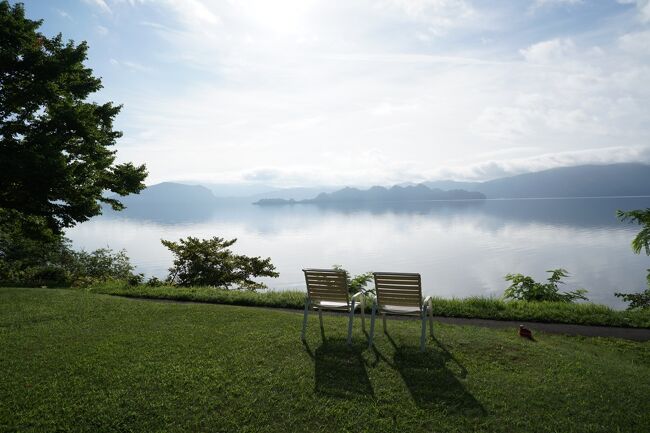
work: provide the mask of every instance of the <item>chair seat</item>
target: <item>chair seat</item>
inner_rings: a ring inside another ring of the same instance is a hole
[[[402,315],[420,315],[422,310],[421,307],[400,306],[382,305],[378,306],[379,311],[391,314]]]
[[[324,309],[332,310],[336,310],[349,311],[349,306],[346,302],[326,301],[316,301],[312,303],[312,308],[326,310]],[[360,308],[361,304],[356,302],[355,309]]]

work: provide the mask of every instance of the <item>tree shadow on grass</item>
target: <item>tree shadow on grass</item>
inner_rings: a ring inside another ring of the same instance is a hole
[[[357,344],[350,346],[343,340],[326,339],[313,353],[305,343],[307,351],[314,360],[315,366],[315,390],[318,395],[347,399],[365,396],[373,396],[374,392],[367,373],[365,362],[362,355],[365,344]]]
[[[434,337],[435,348],[428,347],[425,352],[421,352],[418,346],[397,345],[390,335],[386,334],[394,349],[393,360],[389,361],[375,349],[375,354],[398,371],[417,406],[423,409],[438,410],[466,416],[483,416],[487,414],[484,408],[465,387],[459,379],[466,377],[467,371],[442,344]],[[459,373],[455,374],[449,367],[450,363]]]

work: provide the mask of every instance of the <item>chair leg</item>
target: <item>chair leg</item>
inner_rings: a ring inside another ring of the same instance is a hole
[[[375,324],[376,308],[376,303],[373,303],[372,307],[371,316],[370,328],[369,335],[369,348],[372,348],[373,343],[374,331]]]
[[[306,298],[305,303],[304,313],[303,322],[301,336],[301,340],[305,342],[306,329],[308,318],[310,302],[310,300]]]
[[[325,330],[324,329],[322,313],[322,310],[319,308],[318,307],[319,320],[321,331]]]
[[[384,334],[385,333],[387,333],[387,327],[386,318],[386,314],[384,313],[382,313],[383,327]]]
[[[351,306],[351,310],[349,315],[348,332],[348,337],[347,341],[348,345],[351,345],[352,341],[352,333],[354,316],[355,306],[355,302],[353,299]]]
[[[433,337],[434,335],[434,331],[433,314],[433,310],[431,301],[428,302],[430,302],[427,308],[428,308],[429,324],[430,332],[430,336]]]
[[[364,332],[366,328],[365,325],[365,302],[363,297],[362,295],[360,305],[361,311],[362,325],[362,329]]]
[[[420,348],[421,352],[425,352],[425,347],[426,327],[426,321],[427,323],[426,316],[426,307],[424,307],[421,314],[422,327],[421,331]]]

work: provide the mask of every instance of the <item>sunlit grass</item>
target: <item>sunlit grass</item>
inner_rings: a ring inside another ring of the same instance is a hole
[[[650,430],[650,344],[608,339],[558,336],[537,333],[535,343],[518,337],[514,329],[500,330],[437,324],[424,354],[419,352],[419,323],[411,321],[388,321],[389,334],[378,333],[376,350],[369,350],[359,322],[355,323],[352,348],[345,346],[346,318],[326,316],[323,340],[315,316],[309,323],[306,345],[300,342],[301,315],[282,311],[230,306],[149,302],[99,295],[80,291],[43,289],[0,289],[0,368],[4,375],[0,387],[0,431],[59,431],[117,431],[316,432],[641,432]]]

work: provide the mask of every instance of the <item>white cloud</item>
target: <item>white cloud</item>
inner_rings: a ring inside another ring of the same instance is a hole
[[[633,55],[650,55],[650,29],[645,31],[643,31],[632,33],[627,33],[619,38],[619,46],[625,51]]]
[[[537,63],[548,64],[564,60],[568,56],[575,52],[575,45],[572,39],[568,38],[559,38],[537,43],[519,51],[526,60],[532,63]]]
[[[109,32],[108,28],[104,26],[100,25],[97,25],[95,28],[97,33],[102,36],[106,36]]]
[[[585,36],[544,34],[540,42],[521,48],[494,43],[510,30],[508,18],[501,21],[505,27],[486,40],[480,32],[474,38],[447,49],[443,39],[466,38],[487,27],[485,13],[468,2],[434,1],[331,2],[319,0],[264,2],[237,2],[161,0],[129,0],[134,6],[156,9],[142,27],[161,37],[157,54],[166,68],[194,68],[191,81],[175,80],[168,89],[144,85],[124,98],[125,108],[121,117],[125,131],[118,155],[125,160],[147,160],[152,182],[174,178],[220,181],[263,181],[285,186],[327,184],[387,184],[443,176],[483,178],[572,163],[629,160],[648,156],[639,150],[650,135],[650,63],[642,55],[646,36],[644,32],[630,33],[628,26],[599,30],[598,46]],[[114,59],[113,64],[137,72],[158,71],[145,64]],[[430,29],[445,30],[440,37]]]
[[[579,4],[584,3],[584,0],[535,0],[535,3],[540,5],[559,4],[569,4],[567,5]]]
[[[61,9],[55,9],[56,11],[61,17],[66,18],[72,20],[72,16],[66,11]]]
[[[182,23],[188,26],[203,25],[213,25],[218,24],[220,20],[216,14],[207,6],[199,0],[162,0],[179,18]]]
[[[490,160],[470,165],[445,168],[432,173],[432,179],[481,180],[485,180],[560,167],[568,167],[577,165],[594,164],[598,165],[602,164],[627,163],[633,162],[650,164],[650,146],[616,146],[618,147],[586,149],[579,151],[571,151],[537,155],[533,157],[495,160]]]
[[[178,22],[184,26],[195,31],[200,30],[196,26],[213,25],[220,23],[220,19],[214,11],[216,2],[206,2],[202,0],[113,0],[114,2],[121,3],[128,2],[131,6],[144,5],[148,7],[157,7],[164,8],[166,11],[171,12]],[[104,1],[102,0],[84,0],[87,1]]]
[[[650,23],[650,0],[616,0],[622,4],[635,4],[637,8],[638,12],[639,18],[643,23]]]
[[[177,174],[172,180],[183,181],[197,181],[223,183],[258,183],[280,187],[314,186],[325,185],[341,186],[350,185],[360,186],[391,185],[407,181],[412,182],[421,182],[429,180],[481,181],[554,168],[588,164],[596,165],[633,162],[650,164],[650,146],[620,146],[608,148],[599,148],[543,154],[530,157],[490,159],[474,164],[449,165],[432,169],[423,169],[414,163],[383,160],[375,155],[374,162],[371,153],[366,154],[371,160],[357,164],[356,169],[344,177],[337,176],[325,167],[303,165],[261,166],[243,171],[200,172],[192,171]],[[151,178],[147,182],[154,183],[164,180],[171,180],[168,176]],[[385,176],[377,176],[378,170],[385,171]]]
[[[110,63],[115,66],[121,67],[137,72],[150,72],[151,68],[141,64],[141,63],[125,60],[120,61],[111,57]]]
[[[454,27],[461,27],[475,21],[479,16],[478,12],[469,2],[462,0],[384,0],[384,6],[391,10],[395,9],[400,11],[413,20],[425,23],[428,25],[427,29],[430,33],[437,34],[443,33]]]
[[[113,12],[112,11],[108,5],[105,1],[106,0],[84,0],[84,2],[97,8],[98,8],[101,12],[110,14]]]
[[[540,7],[558,5],[572,5],[583,4],[585,0],[534,0],[533,7],[539,8]]]

